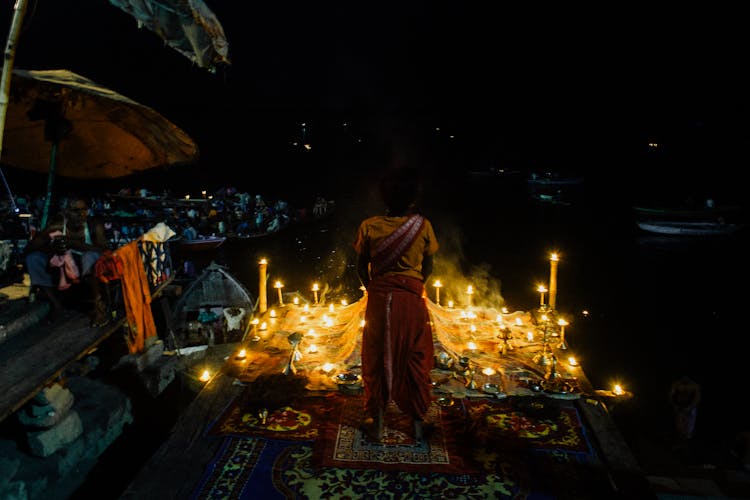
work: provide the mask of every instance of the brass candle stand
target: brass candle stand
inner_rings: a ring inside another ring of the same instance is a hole
[[[544,366],[549,366],[552,362],[552,353],[550,349],[549,342],[549,338],[550,334],[549,329],[549,319],[543,321],[543,333],[542,348],[542,352],[538,354],[534,357],[534,361],[538,364]]]
[[[292,375],[296,374],[296,368],[293,363],[297,360],[298,348],[303,336],[300,332],[294,332],[288,335],[288,341],[291,346],[290,355],[287,364],[282,373],[285,375]]]
[[[475,380],[476,370],[471,367],[471,362],[469,358],[464,356],[459,359],[459,363],[463,370],[463,374],[465,382],[465,387],[469,389],[476,390],[478,387]]]
[[[510,341],[511,339],[511,332],[509,328],[506,327],[501,329],[499,337],[502,341],[500,352],[501,355],[506,355],[508,351],[514,350],[514,348]]]

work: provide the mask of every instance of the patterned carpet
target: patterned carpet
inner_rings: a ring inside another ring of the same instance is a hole
[[[223,440],[222,447],[207,469],[192,497],[197,499],[240,498],[425,498],[436,497],[476,499],[493,498],[603,498],[613,495],[608,478],[586,438],[585,429],[573,404],[542,398],[509,398],[505,400],[462,400],[450,407],[431,406],[429,418],[436,425],[425,445],[416,446],[408,430],[410,422],[394,413],[387,414],[385,445],[369,443],[359,430],[361,398],[333,394],[323,398],[311,398],[278,409],[267,417],[266,426],[259,425],[255,412],[247,413],[235,404],[230,405],[207,432]]]

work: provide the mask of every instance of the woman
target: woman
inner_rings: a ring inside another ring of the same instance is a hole
[[[365,412],[373,424],[366,430],[375,441],[382,441],[384,425],[384,410],[389,402],[394,401],[399,409],[413,418],[415,438],[420,443],[424,438],[424,417],[431,403],[432,388],[430,374],[434,361],[434,347],[424,288],[424,284],[433,269],[433,257],[438,249],[438,243],[430,221],[415,211],[419,185],[417,171],[411,168],[401,168],[388,171],[380,183],[380,193],[387,209],[386,215],[367,218],[359,226],[353,247],[358,255],[358,274],[367,291],[367,304],[362,346],[362,368],[365,391]]]

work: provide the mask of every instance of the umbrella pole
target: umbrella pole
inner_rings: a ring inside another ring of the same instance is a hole
[[[41,222],[40,229],[44,229],[46,227],[51,204],[52,193],[55,175],[56,160],[58,144],[58,141],[53,141],[52,144],[47,185],[47,191],[44,204]]]
[[[14,13],[10,30],[6,44],[4,55],[4,62],[2,70],[2,77],[0,81],[0,161],[2,158],[2,150],[7,111],[9,100],[9,90],[18,39],[20,38],[20,33],[24,16],[26,11],[28,0],[18,0],[15,5]],[[6,188],[10,197],[11,204],[15,210],[15,200],[6,181]]]

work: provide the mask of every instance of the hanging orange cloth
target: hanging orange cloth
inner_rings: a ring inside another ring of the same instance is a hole
[[[143,260],[138,247],[138,240],[134,240],[114,251],[113,254],[121,259],[123,272],[120,280],[124,299],[128,331],[127,341],[128,349],[131,354],[144,352],[146,339],[157,335],[156,329],[151,308],[151,294]]]

